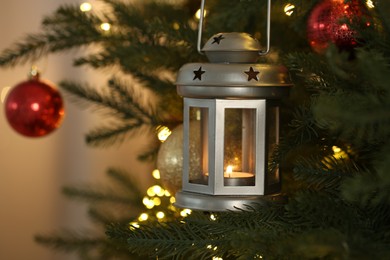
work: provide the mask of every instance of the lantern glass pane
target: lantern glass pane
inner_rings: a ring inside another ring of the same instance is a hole
[[[190,114],[189,129],[190,134],[189,135],[189,182],[196,184],[208,185],[208,177],[206,176],[208,172],[208,140],[207,136],[208,130],[208,122],[209,112],[208,108],[190,107],[189,110]]]
[[[255,186],[255,142],[256,138],[255,136],[256,130],[255,126],[256,120],[256,109],[228,108],[225,111],[224,150],[224,186]]]
[[[267,112],[267,118],[268,132],[267,136],[268,152],[268,165],[267,184],[270,185],[275,184],[280,182],[280,178],[279,169],[278,165],[272,162],[272,155],[279,141],[279,107],[275,106],[269,106]]]

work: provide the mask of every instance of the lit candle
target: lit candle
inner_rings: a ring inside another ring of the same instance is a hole
[[[228,165],[225,172],[224,173],[224,185],[227,186],[254,186],[255,184],[255,177],[253,173],[241,172],[233,172],[233,166],[229,165]]]
[[[228,165],[225,172],[224,173],[224,186],[254,186],[255,184],[255,176],[253,173],[243,172],[234,172],[233,170],[233,166],[229,165]],[[208,172],[204,174],[203,179],[199,180],[192,181],[192,183],[202,184],[207,185],[208,181],[209,174]]]

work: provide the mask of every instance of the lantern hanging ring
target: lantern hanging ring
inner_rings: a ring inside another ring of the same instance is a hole
[[[266,23],[267,21],[266,28],[266,49],[260,51],[257,53],[261,56],[268,54],[270,50],[270,27],[271,7],[271,0],[267,0],[267,18]],[[198,28],[197,50],[201,55],[204,55],[204,53],[201,49],[202,34],[203,28],[204,16],[204,12],[205,0],[201,0],[200,16]]]

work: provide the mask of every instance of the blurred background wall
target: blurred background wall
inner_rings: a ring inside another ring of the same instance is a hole
[[[46,234],[69,227],[82,230],[91,227],[86,216],[86,209],[84,204],[65,199],[60,191],[62,186],[67,185],[89,183],[97,183],[104,184],[107,180],[104,175],[107,167],[113,166],[129,170],[136,174],[142,188],[146,188],[150,181],[150,173],[153,166],[138,162],[136,158],[137,152],[141,151],[143,146],[150,138],[143,136],[119,146],[108,148],[89,148],[84,143],[84,134],[104,119],[95,115],[91,112],[82,110],[63,95],[65,100],[66,115],[61,127],[51,134],[45,137],[32,139],[21,136],[9,127],[4,115],[4,103],[0,103],[0,259],[9,260],[29,259],[33,260],[62,259],[77,259],[73,256],[61,254],[38,245],[32,240],[35,234]],[[0,10],[0,50],[9,47],[27,33],[38,32],[43,16],[49,14],[62,4],[79,4],[83,1],[73,0],[36,0],[32,1],[20,0],[3,1]],[[56,84],[63,79],[86,81],[99,87],[105,84],[106,80],[101,73],[84,68],[72,68],[72,58],[80,52],[71,52],[54,55],[38,60],[35,64],[40,67],[42,77]],[[27,79],[27,74],[32,64],[28,64],[7,69],[0,68],[0,93],[8,86],[14,86],[18,83]]]

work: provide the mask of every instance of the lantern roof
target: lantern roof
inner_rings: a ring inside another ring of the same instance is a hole
[[[274,65],[262,63],[255,63],[259,56],[261,47],[258,41],[246,33],[219,33],[209,39],[202,50],[212,63],[192,63],[186,64],[179,70],[176,83],[178,94],[185,97],[200,98],[279,98],[288,95],[292,83],[286,67],[279,65]]]
[[[245,63],[256,62],[259,56],[258,54],[261,50],[261,46],[257,39],[246,33],[229,32],[231,33],[219,33],[213,36],[207,41],[202,50],[206,55],[210,62],[217,63]]]

